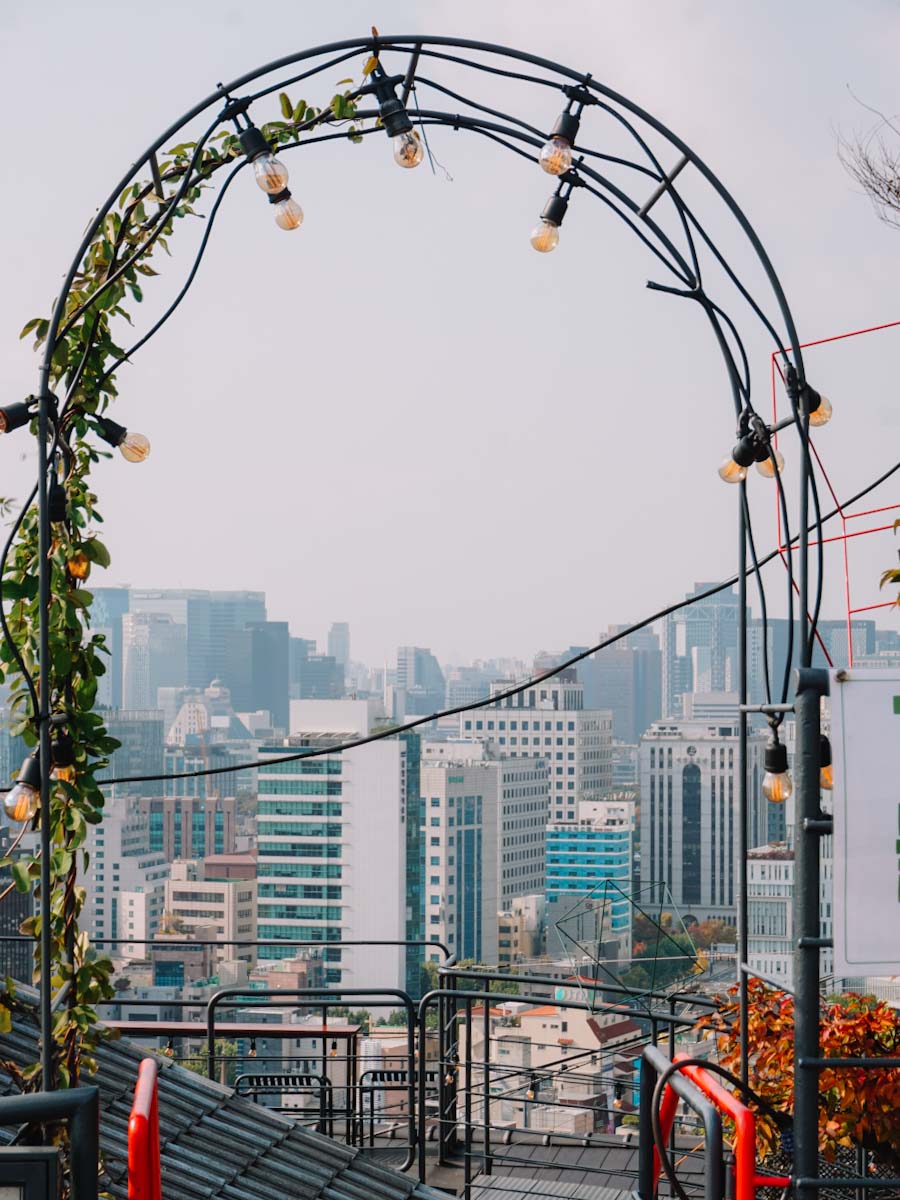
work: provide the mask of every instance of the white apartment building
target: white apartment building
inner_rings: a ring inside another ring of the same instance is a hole
[[[422,822],[422,848],[425,858],[424,914],[426,939],[440,942],[460,957],[493,964],[498,961],[498,913],[509,909],[514,898],[544,891],[544,832],[547,816],[548,772],[542,760],[499,758],[449,761],[424,755],[422,759],[420,779]]]
[[[356,730],[294,734],[283,744],[260,749],[258,779],[258,938],[286,940],[285,949],[260,948],[260,958],[294,957],[293,944],[300,941],[402,941],[406,936],[406,841],[407,837],[406,746],[402,739],[383,741],[343,753],[278,764],[266,760],[307,747],[312,750],[349,740]],[[396,988],[405,986],[405,954],[402,947],[359,946],[325,950],[327,984],[351,987]]]
[[[149,941],[157,931],[163,915],[165,902],[165,882],[169,875],[169,866],[163,854],[149,850],[149,817],[138,811],[133,801],[126,797],[113,797],[106,800],[103,823],[89,826],[86,843],[89,859],[88,871],[80,880],[87,890],[82,922],[92,940],[124,939],[123,943],[101,947],[115,957],[144,958],[148,952],[148,946],[128,945],[127,940]]]
[[[612,713],[608,710],[585,710],[583,688],[574,669],[566,669],[553,678],[477,712],[462,714],[459,720],[460,737],[488,742],[497,754],[511,758],[540,756],[547,762],[550,794],[548,813],[550,820],[575,820],[578,800],[599,799],[612,788]],[[507,680],[492,684],[491,694],[495,695],[509,687],[513,681]]]
[[[664,899],[675,904],[682,918],[735,920],[739,842],[737,824],[738,800],[738,723],[725,724],[665,720],[655,723],[640,740],[641,842],[641,886],[665,885]],[[780,834],[784,826],[783,806],[770,805],[761,794],[766,735],[752,732],[748,740],[748,780],[749,846],[764,845]]]
[[[773,843],[748,851],[748,964],[752,970],[789,990],[793,987],[793,954],[795,947],[793,924],[794,851],[787,843]],[[832,937],[833,855],[831,834],[821,838],[820,877],[820,920],[822,937]],[[823,979],[833,975],[833,949],[825,948],[820,951],[820,973]]]
[[[219,942],[255,941],[257,936],[257,884],[255,879],[209,879],[202,860],[179,860],[171,864],[170,876],[165,883],[165,915],[179,917],[187,933],[200,927],[212,927]],[[222,946],[218,952],[220,958],[244,960],[252,965],[256,963],[256,951],[252,948]]]

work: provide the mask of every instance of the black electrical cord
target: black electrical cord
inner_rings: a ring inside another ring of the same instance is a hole
[[[655,1085],[651,1105],[651,1121],[654,1144],[664,1173],[679,1200],[690,1200],[678,1179],[666,1147],[660,1120],[660,1109],[663,1092],[670,1078],[684,1068],[690,1066],[697,1066],[723,1077],[742,1092],[745,1100],[752,1100],[758,1108],[775,1122],[782,1133],[793,1128],[793,1122],[789,1115],[777,1109],[737,1076],[719,1065],[700,1058],[688,1058],[671,1063],[659,1076]]]

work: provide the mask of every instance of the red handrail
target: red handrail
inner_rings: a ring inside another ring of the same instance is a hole
[[[128,1126],[128,1200],[161,1200],[161,1180],[157,1083],[158,1065],[155,1059],[147,1058],[141,1061]]]
[[[753,1112],[722,1085],[715,1075],[696,1065],[684,1065],[681,1070],[717,1107],[734,1121],[735,1129],[734,1153],[735,1157],[735,1200],[754,1200],[756,1189],[762,1187],[789,1187],[792,1181],[788,1176],[760,1176],[756,1170],[756,1122]],[[678,1100],[672,1088],[667,1085],[661,1102],[660,1123],[664,1138],[668,1137],[673,1124]],[[658,1182],[661,1166],[658,1154],[654,1148],[654,1186]],[[675,1054],[673,1062],[678,1063],[690,1058],[689,1054]]]

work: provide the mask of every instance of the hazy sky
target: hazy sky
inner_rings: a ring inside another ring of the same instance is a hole
[[[307,216],[301,231],[282,233],[248,174],[235,181],[196,284],[176,318],[120,376],[115,418],[152,438],[153,456],[139,468],[116,458],[96,472],[113,564],[103,583],[266,590],[272,619],[289,619],[295,634],[322,638],[331,620],[351,621],[354,656],[378,663],[403,642],[430,645],[443,660],[516,654],[592,641],[608,623],[636,619],[680,597],[695,581],[722,578],[735,568],[736,492],[720,482],[715,470],[734,440],[730,396],[712,337],[694,306],[644,290],[646,279],[662,277],[653,259],[587,196],[575,196],[555,255],[537,256],[527,240],[552,183],[536,168],[470,135],[439,129],[430,142],[445,171],[400,171],[381,136],[291,156],[292,187]],[[5,174],[0,309],[5,395],[10,402],[35,389],[37,358],[16,337],[27,318],[44,314],[90,215],[128,165],[181,111],[230,78],[282,54],[369,30],[476,36],[546,55],[588,72],[659,115],[712,165],[754,222],[786,286],[804,341],[900,318],[896,282],[900,235],[882,226],[837,160],[837,135],[867,130],[873,119],[848,92],[892,113],[899,110],[900,8],[893,2],[658,2],[362,3],[92,2],[10,0],[0,8]],[[840,495],[847,495],[898,459],[900,328],[809,352],[810,378],[832,398],[836,414],[817,442]],[[854,604],[878,603],[877,576],[894,559],[896,542],[887,533],[853,543]],[[201,227],[178,229],[147,314],[181,282]],[[560,106],[554,95],[524,96],[470,80],[467,86],[548,127]],[[29,485],[33,461],[22,436],[2,445],[2,495],[21,496]],[[750,264],[744,249],[695,182],[683,186],[742,268]],[[772,484],[752,479],[759,550],[775,541]],[[767,410],[768,346],[741,312],[756,377],[757,404]],[[332,71],[293,98],[325,101],[355,68]],[[841,551],[830,548],[827,615],[839,616]],[[783,612],[783,572],[776,562],[769,574],[775,614]],[[866,504],[900,502],[897,481]],[[790,442],[785,481],[794,488],[798,453]],[[258,105],[259,122],[278,116],[275,101]]]

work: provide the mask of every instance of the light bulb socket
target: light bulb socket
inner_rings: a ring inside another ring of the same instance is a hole
[[[250,125],[239,133],[239,141],[242,149],[248,160],[252,162],[257,158],[265,154],[271,154],[271,147],[261,132],[256,126]]]
[[[16,780],[16,785],[23,785],[33,788],[36,792],[41,790],[41,774],[39,754],[36,750],[24,759]]]
[[[54,767],[70,767],[74,765],[76,757],[74,744],[70,734],[61,731],[52,743],[52,761]]]
[[[558,118],[550,134],[550,138],[559,137],[565,139],[570,146],[574,146],[580,127],[580,115],[565,110]]]
[[[766,747],[765,752],[764,763],[766,772],[774,775],[786,773],[788,768],[788,758],[786,745],[778,741],[770,741]]]
[[[770,444],[768,441],[755,440],[753,444],[754,446],[754,459],[756,463],[764,462],[772,458],[772,452]]]
[[[549,198],[542,211],[541,215],[541,219],[549,222],[556,226],[560,226],[565,216],[568,206],[568,198],[562,195],[557,192]]]
[[[733,449],[731,457],[735,463],[742,467],[750,467],[757,459],[757,448],[756,443],[750,434],[742,436]]]
[[[67,494],[64,486],[56,479],[51,479],[48,494],[48,507],[49,519],[51,523],[61,523],[67,520],[68,514]]]
[[[268,195],[269,204],[278,204],[291,198],[292,194],[288,188],[284,188],[280,192]]]
[[[99,415],[95,415],[95,419],[97,423],[97,428],[101,438],[113,447],[118,447],[127,435],[128,431],[127,428],[105,416]]]
[[[819,765],[821,769],[832,765],[832,752],[830,740],[826,734],[821,734],[820,739]]]
[[[359,90],[359,95],[369,91],[373,92],[379,104],[379,115],[386,132],[390,138],[412,130],[413,126],[403,102],[396,96],[395,87],[404,80],[404,75],[388,76],[379,62],[371,73],[372,83]]]
[[[9,433],[24,426],[31,420],[33,413],[31,405],[27,402],[18,402],[0,409],[0,433]]]

